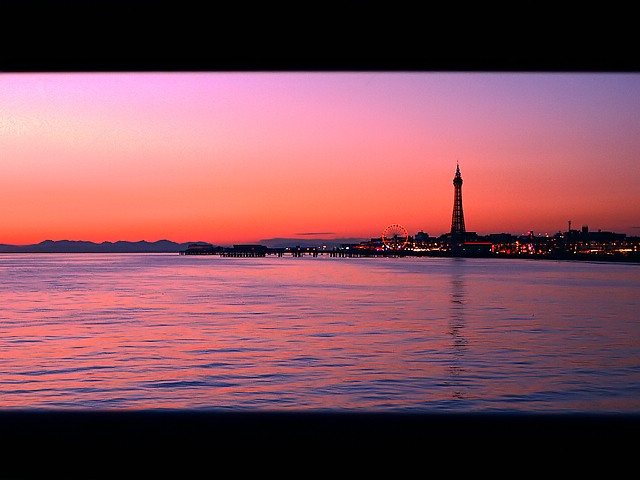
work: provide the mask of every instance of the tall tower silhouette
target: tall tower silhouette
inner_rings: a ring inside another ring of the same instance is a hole
[[[452,237],[455,236],[462,236],[466,233],[465,227],[462,202],[462,185],[463,181],[460,173],[459,164],[457,165],[455,176],[453,180],[454,190],[454,205],[452,217],[451,232]]]

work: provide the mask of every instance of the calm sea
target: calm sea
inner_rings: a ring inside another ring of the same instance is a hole
[[[640,265],[629,264],[501,259],[427,258],[357,258],[303,257],[229,258],[162,254],[0,254],[0,409],[183,409],[233,411],[500,412],[549,412],[640,413]]]

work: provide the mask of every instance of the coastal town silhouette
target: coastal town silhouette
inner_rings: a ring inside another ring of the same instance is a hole
[[[454,203],[450,231],[434,238],[422,231],[411,236],[401,224],[391,224],[384,229],[379,237],[357,243],[343,243],[338,246],[330,247],[325,245],[313,246],[292,245],[275,247],[261,244],[238,244],[231,247],[215,246],[208,243],[193,243],[179,253],[183,255],[218,255],[226,257],[264,257],[268,255],[301,257],[307,255],[315,257],[325,255],[333,257],[420,256],[443,257],[455,256],[468,257],[531,258],[613,261],[640,261],[640,237],[607,231],[590,231],[588,225],[582,225],[581,229],[573,229],[569,219],[567,231],[549,235],[537,235],[532,230],[523,235],[516,235],[509,233],[495,233],[482,236],[466,229],[462,197],[463,180],[458,163],[453,180],[454,190]]]
[[[48,240],[32,245],[12,245],[0,244],[0,253],[177,253],[181,255],[216,255],[224,257],[309,256],[354,257],[458,257],[553,259],[629,262],[640,262],[640,237],[603,230],[592,231],[584,223],[579,230],[572,227],[572,221],[568,220],[566,230],[552,234],[536,234],[532,229],[525,234],[499,233],[481,235],[466,229],[462,196],[463,180],[459,164],[457,164],[453,180],[454,198],[450,231],[435,237],[421,231],[412,235],[399,222],[384,226],[379,237],[353,243],[339,240],[281,238],[264,240],[254,244],[235,244],[231,246],[216,245],[203,241],[179,243],[168,240],[128,242],[124,241],[95,243],[87,241],[67,240]]]

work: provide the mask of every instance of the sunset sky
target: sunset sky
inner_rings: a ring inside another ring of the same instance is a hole
[[[178,242],[205,241],[218,245],[255,242],[273,237],[374,238],[389,224],[400,223],[413,235],[421,230],[436,237],[450,230],[453,205],[453,179],[458,161],[463,179],[463,201],[466,229],[477,233],[552,234],[573,227],[640,235],[640,73],[503,73],[373,72],[0,73],[0,244],[32,244],[47,240],[128,241],[169,239]]]

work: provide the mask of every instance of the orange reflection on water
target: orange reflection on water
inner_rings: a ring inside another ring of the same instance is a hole
[[[387,259],[381,260],[311,259],[233,259],[143,255],[98,257],[89,255],[72,258],[51,256],[11,259],[0,265],[11,280],[0,291],[3,308],[0,325],[3,373],[0,388],[4,407],[163,408],[356,409],[483,409],[523,405],[527,408],[578,408],[590,405],[603,409],[638,409],[634,396],[617,394],[615,380],[603,388],[600,383],[613,368],[620,378],[637,379],[636,366],[628,352],[638,352],[637,325],[631,321],[638,303],[622,286],[613,291],[590,288],[582,282],[584,270],[560,270],[550,264],[451,262],[447,259]],[[627,269],[620,285],[638,286],[637,274]],[[603,295],[616,298],[617,308],[597,307]],[[589,400],[588,394],[599,390],[614,392]],[[514,266],[529,269],[525,277]]]

